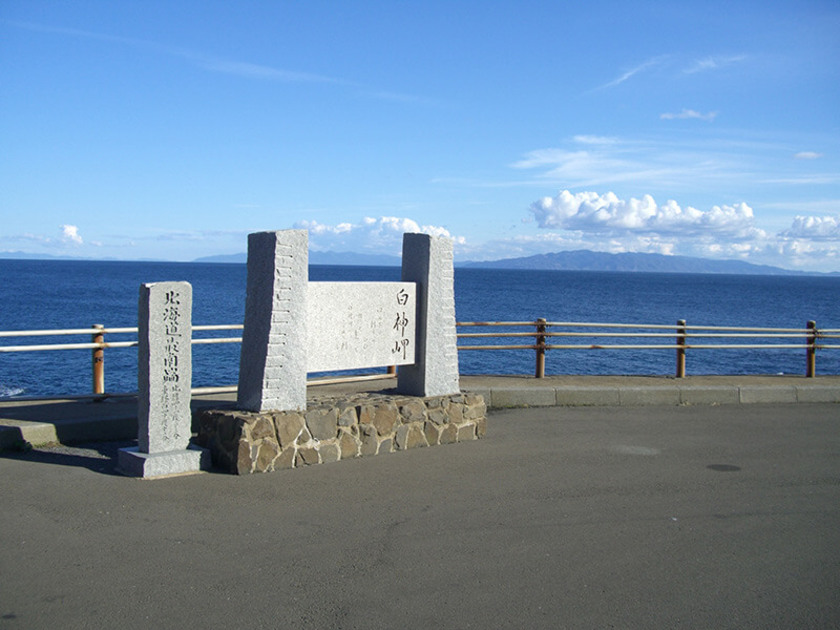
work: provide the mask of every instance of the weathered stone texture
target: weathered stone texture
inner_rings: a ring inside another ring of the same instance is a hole
[[[401,367],[398,374],[398,388],[401,393],[416,396],[436,396],[457,394],[459,390],[459,379],[454,292],[453,246],[452,239],[407,232],[403,237],[402,281],[417,283],[417,336],[415,360],[414,364]]]
[[[257,412],[282,409],[304,409],[306,404],[308,241],[306,230],[288,230],[276,232],[251,233],[248,238],[248,251],[245,317],[242,341],[237,400],[241,408]]]
[[[199,429],[198,443],[210,450],[215,465],[234,474],[246,474],[292,468],[319,463],[324,463],[480,438],[486,434],[486,407],[481,396],[461,394],[428,398],[414,398],[362,392],[346,398],[324,398],[310,401],[306,412],[256,412],[237,410],[207,410],[196,412]]]

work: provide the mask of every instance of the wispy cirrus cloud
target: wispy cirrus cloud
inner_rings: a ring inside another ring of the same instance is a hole
[[[810,151],[802,151],[794,154],[794,159],[801,160],[813,160],[818,159],[824,157],[824,154],[816,152]]]
[[[743,61],[748,57],[745,55],[731,55],[729,56],[710,56],[700,59],[694,61],[681,71],[685,74],[693,74],[720,69]]]
[[[240,77],[244,79],[293,83],[328,84],[356,89],[362,95],[372,99],[403,103],[430,104],[431,100],[415,95],[379,89],[348,79],[323,74],[289,69],[276,66],[220,57],[188,49],[136,38],[119,36],[71,28],[53,26],[34,23],[10,21],[9,24],[15,27],[37,32],[48,33],[133,47],[183,60],[206,71]]]
[[[598,90],[608,89],[619,85],[627,81],[633,77],[663,64],[668,59],[668,55],[663,55],[652,58],[625,71],[615,79],[596,88]]]
[[[696,119],[711,122],[717,117],[718,113],[717,111],[708,112],[704,114],[692,109],[684,109],[679,113],[664,113],[660,114],[660,119],[666,120],[685,119]]]
[[[251,63],[217,57],[185,48],[177,47],[137,38],[119,36],[79,29],[53,26],[26,22],[9,22],[12,26],[31,31],[63,35],[83,39],[100,41],[138,48],[157,53],[179,58],[208,71],[239,76],[243,78],[289,82],[326,83],[352,85],[352,82],[329,76],[274,67],[269,65]]]

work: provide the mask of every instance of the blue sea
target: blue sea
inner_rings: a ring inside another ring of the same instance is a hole
[[[531,321],[541,317],[551,321],[602,322],[675,325],[679,318],[696,325],[804,328],[807,320],[815,320],[820,328],[840,328],[840,276],[758,276],[609,272],[497,270],[458,268],[455,275],[456,316],[459,321]],[[189,281],[193,287],[193,324],[239,324],[243,321],[246,274],[245,264],[0,260],[0,331],[81,328],[103,323],[107,327],[136,327],[138,286],[147,281]],[[0,353],[0,397],[83,394],[91,392],[91,350]],[[546,374],[622,374],[673,375],[674,350],[550,350],[546,356]],[[688,353],[687,374],[804,374],[805,350],[790,350],[696,350]],[[193,358],[194,387],[233,385],[238,379],[239,343],[195,346]],[[533,350],[503,350],[499,351],[463,351],[458,355],[462,374],[532,374],[534,367]],[[106,390],[111,393],[136,391],[136,348],[105,350]],[[400,270],[394,267],[311,266],[310,280],[399,281]],[[840,374],[840,350],[824,350],[817,354],[817,374]],[[0,338],[0,345],[88,342],[87,337]],[[578,343],[618,343],[622,340],[584,339]],[[524,344],[530,341],[509,339],[495,342]],[[671,343],[667,340],[638,340],[637,343]],[[107,341],[135,338],[112,334]],[[238,332],[225,331],[216,336],[239,336]]]

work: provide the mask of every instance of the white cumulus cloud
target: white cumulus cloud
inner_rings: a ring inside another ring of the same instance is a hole
[[[821,153],[810,151],[804,151],[794,154],[794,159],[801,160],[812,160],[821,158],[824,155]]]
[[[84,242],[79,232],[77,226],[66,224],[61,226],[62,234],[62,240],[65,242],[80,245]]]
[[[345,222],[334,225],[323,224],[316,221],[302,221],[295,224],[295,228],[309,230],[310,246],[315,251],[350,251],[384,253],[397,255],[401,252],[403,232],[421,233],[450,238],[459,246],[466,242],[464,237],[454,236],[444,227],[432,225],[421,225],[412,219],[403,217],[384,216],[378,218],[366,217],[358,224]]]
[[[589,233],[678,235],[697,236],[713,234],[742,238],[760,236],[762,231],[755,227],[752,209],[745,203],[717,206],[703,212],[690,206],[682,207],[671,199],[660,206],[650,194],[638,199],[622,200],[611,192],[601,195],[595,192],[572,193],[565,189],[555,197],[546,197],[531,204],[530,210],[540,228],[580,231]]]
[[[828,240],[840,242],[840,215],[836,216],[796,216],[790,228],[780,233],[780,236],[789,238],[817,240]]]

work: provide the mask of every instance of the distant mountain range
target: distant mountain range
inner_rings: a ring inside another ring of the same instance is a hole
[[[329,252],[309,251],[309,263],[317,265],[377,266],[401,266],[401,257],[385,255],[364,254],[349,252]],[[228,263],[247,263],[247,253],[210,256],[197,259],[193,262]]]
[[[717,260],[692,257],[642,253],[623,253],[613,254],[588,250],[576,250],[489,261],[471,261],[456,263],[456,267],[464,268],[551,270],[637,272],[766,275],[826,275],[816,272],[795,271],[767,265],[758,265],[736,260]],[[309,251],[309,264],[320,265],[376,266],[399,267],[402,260],[396,256],[344,252],[329,252]],[[193,262],[210,263],[245,263],[248,259],[246,253],[218,255],[198,258]],[[0,259],[48,259],[79,260],[83,259],[61,256],[37,255],[20,252],[0,252]],[[827,275],[840,275],[837,271]]]
[[[758,265],[736,260],[716,260],[682,256],[675,256],[647,253],[622,253],[614,254],[584,250],[577,250],[490,261],[462,263],[462,267],[477,268],[548,270],[597,271],[683,273],[739,274],[764,275],[802,275],[805,273],[766,265]]]

